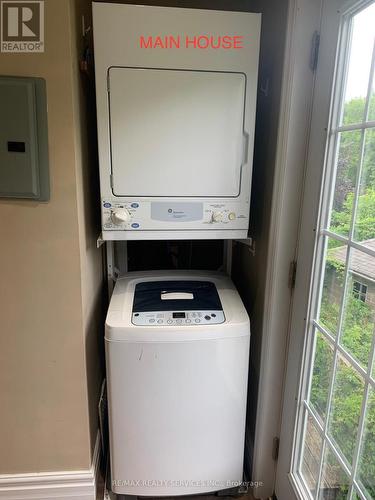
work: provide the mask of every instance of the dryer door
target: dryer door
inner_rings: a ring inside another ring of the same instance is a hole
[[[244,73],[237,73],[112,67],[109,71],[109,90],[112,173],[112,188],[115,196],[182,197],[237,197],[240,191],[244,144],[243,125],[246,81]]]

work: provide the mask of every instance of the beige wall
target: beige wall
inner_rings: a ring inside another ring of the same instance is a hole
[[[88,469],[91,464],[93,437],[96,432],[96,419],[89,413],[96,404],[100,372],[98,366],[101,313],[95,310],[101,288],[101,257],[94,244],[93,236],[94,230],[85,230],[85,224],[95,227],[95,220],[89,214],[86,184],[88,175],[83,173],[88,165],[88,154],[80,122],[82,109],[75,53],[75,14],[73,2],[66,0],[46,0],[46,51],[42,54],[0,54],[0,74],[44,77],[47,83],[49,148],[51,187],[51,200],[47,203],[23,201],[0,200],[1,257],[0,262],[0,316],[1,320],[0,357],[1,426],[0,431],[0,474],[46,471]]]
[[[96,437],[98,413],[97,409],[98,397],[104,373],[103,340],[102,327],[106,310],[107,298],[103,285],[105,279],[102,255],[102,251],[97,249],[96,243],[100,230],[100,213],[99,170],[97,161],[96,108],[94,78],[92,36],[92,28],[88,31],[87,39],[83,40],[82,33],[82,16],[84,16],[86,28],[90,28],[92,24],[91,0],[70,0],[71,10],[72,42],[72,65],[75,138],[77,195],[79,238],[80,245],[82,298],[86,369],[87,370],[91,449],[93,450]],[[78,62],[86,44],[90,45],[91,57],[88,74],[80,73]]]

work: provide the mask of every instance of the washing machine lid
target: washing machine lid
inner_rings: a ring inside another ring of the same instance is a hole
[[[248,314],[234,285],[230,278],[220,273],[201,271],[146,271],[131,273],[117,280],[111,299],[105,325],[105,342],[128,342],[133,343],[154,342],[183,342],[232,339],[243,337],[250,337],[250,324]],[[156,301],[146,306],[146,290],[148,290],[151,298],[156,289],[168,291],[170,297],[161,299],[160,295]],[[218,307],[217,313],[213,310],[191,309],[194,299],[179,294],[192,294],[195,298],[195,304],[199,303],[198,307]],[[163,299],[163,310],[155,311],[149,311],[150,305],[154,308]],[[136,285],[143,285],[137,289],[140,298],[145,300],[142,304],[135,299]],[[144,324],[139,323],[143,314]],[[180,309],[183,303],[188,309]],[[133,308],[146,310],[137,312]],[[181,313],[185,313],[185,317],[180,317]],[[177,297],[171,294],[178,293]],[[207,299],[211,300],[208,306]],[[202,282],[207,285],[202,287]]]
[[[216,286],[213,282],[207,281],[149,281],[138,283],[135,287],[132,315],[132,324],[140,326],[167,326],[209,324],[217,324],[225,322],[224,312]]]
[[[209,281],[149,281],[138,283],[135,288],[133,307],[133,312],[166,311],[170,311],[183,309],[192,311],[197,310],[222,310],[221,302],[215,284]]]

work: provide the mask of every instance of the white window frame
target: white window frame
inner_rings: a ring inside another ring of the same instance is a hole
[[[327,135],[326,131],[332,129],[332,124],[338,123],[341,95],[337,95],[331,104],[331,88],[335,88],[332,83],[342,77],[347,70],[343,50],[336,54],[337,39],[341,40],[338,47],[348,46],[350,40],[349,20],[354,13],[373,1],[354,1],[325,0],[323,3],[321,32],[324,37],[316,78],[315,97],[313,107],[304,196],[302,209],[295,296],[292,312],[288,363],[285,387],[279,462],[276,481],[276,494],[280,500],[295,498],[311,498],[311,494],[300,475],[296,473],[299,464],[301,448],[296,447],[304,432],[306,403],[302,400],[310,384],[311,370],[303,369],[307,366],[311,368],[314,351],[313,344],[314,336],[306,333],[315,327],[333,342],[336,350],[350,361],[365,379],[366,396],[363,401],[360,423],[360,432],[363,431],[365,411],[369,387],[374,384],[369,375],[371,362],[366,372],[338,343],[340,338],[333,339],[329,333],[314,321],[309,325],[306,318],[313,317],[313,310],[320,302],[321,286],[319,290],[314,290],[311,285],[321,274],[324,263],[325,241],[330,235],[352,248],[356,248],[371,256],[375,256],[375,252],[352,239],[352,233],[346,238],[335,234],[327,229],[333,192],[332,179],[335,174],[333,167],[323,172],[323,166],[332,162],[332,155],[336,155],[336,141],[330,141],[330,147],[326,151]],[[344,471],[355,478],[360,449],[357,442],[354,465],[351,475],[345,460],[340,454],[334,453]],[[328,417],[324,428],[312,410],[310,415],[326,442],[333,444],[327,433]],[[333,128],[333,134],[344,130],[365,129],[375,125],[374,121],[354,127],[341,126]],[[354,480],[351,489],[355,486],[360,498],[366,498]],[[335,366],[331,376],[330,397],[331,401],[335,371]],[[321,192],[321,186],[328,183],[331,187]],[[358,200],[359,183],[357,181],[356,204]],[[374,356],[375,342],[373,342],[371,355]],[[357,206],[355,204],[353,217],[354,221]],[[347,268],[350,251],[345,262]],[[320,214],[316,211],[320,205]],[[344,288],[343,297],[347,294]],[[375,63],[373,58],[372,71]],[[322,184],[323,174],[325,179]]]

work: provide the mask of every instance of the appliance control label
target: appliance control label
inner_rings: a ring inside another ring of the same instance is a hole
[[[225,322],[225,317],[223,311],[220,310],[216,311],[211,310],[209,311],[177,311],[139,312],[132,313],[132,323],[137,326],[193,326],[215,324],[220,324]]]
[[[175,222],[179,222],[198,221],[203,219],[203,203],[177,203],[155,202],[151,204],[151,219],[160,221]]]
[[[224,203],[188,201],[181,202],[153,201],[134,199],[124,199],[118,200],[110,198],[102,198],[102,231],[122,231],[141,232],[147,230],[191,230],[246,229],[247,223],[246,207],[239,203],[232,202]]]

